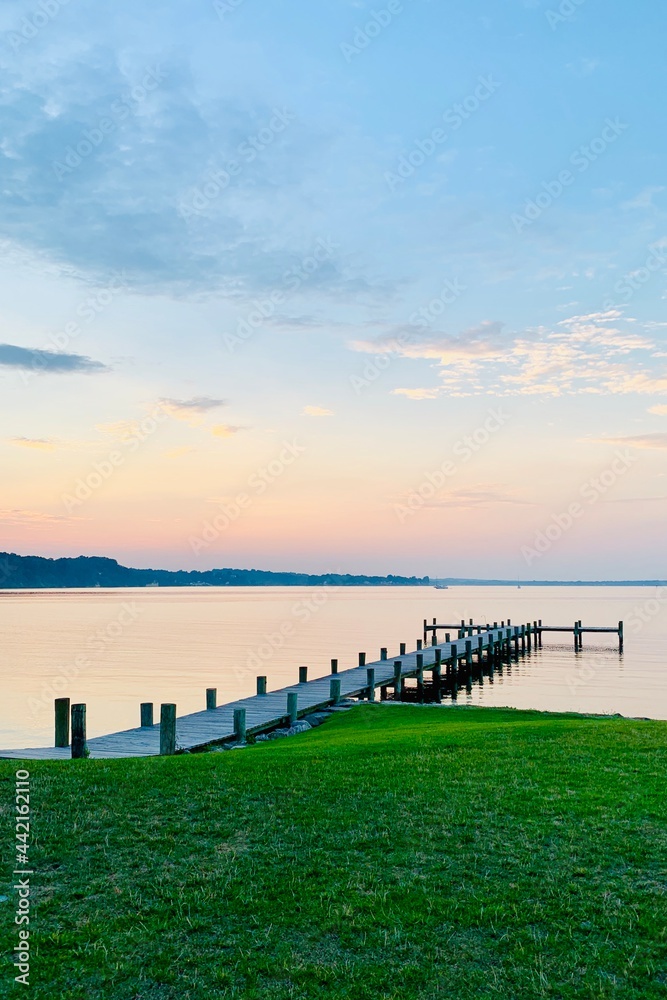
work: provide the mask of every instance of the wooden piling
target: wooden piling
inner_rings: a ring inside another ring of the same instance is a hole
[[[330,681],[330,699],[334,704],[338,704],[341,699],[341,679],[337,677],[332,677]]]
[[[265,696],[267,693],[267,676],[257,676],[256,680],[257,688],[257,696]]]
[[[76,704],[71,706],[71,755],[72,759],[77,759],[87,757],[86,734],[86,704]]]
[[[247,739],[246,720],[246,708],[235,708],[233,717],[234,723],[234,735],[237,742],[245,743]]]
[[[175,754],[176,742],[176,705],[171,703],[161,704],[160,725],[160,755],[171,755]]]
[[[623,621],[619,621],[618,624],[619,648],[619,653],[623,653],[624,643],[624,625]]]
[[[298,694],[295,692],[289,692],[287,696],[287,712],[289,724],[291,727],[296,723],[298,716]]]
[[[308,666],[299,666],[299,683],[303,684],[307,683],[308,679]]]
[[[59,698],[54,701],[55,719],[55,747],[64,748],[70,746],[70,713],[71,707],[69,698]]]
[[[527,622],[526,629],[526,633],[527,649],[530,653],[532,646],[532,635],[531,624]]]
[[[154,708],[153,703],[141,703],[140,708],[140,722],[141,728],[148,728],[154,726]]]
[[[539,640],[539,646],[542,647],[543,643],[543,637],[541,629],[542,625],[542,619],[538,620],[538,626],[539,630],[538,634]]]
[[[380,689],[380,700],[385,702],[388,698],[388,689],[386,685],[382,685]]]
[[[386,661],[387,659],[387,648],[383,647],[380,650],[380,660],[382,661]]]
[[[466,665],[469,669],[472,665],[472,642],[469,638],[465,643]]]
[[[424,703],[424,658],[423,654],[418,653],[416,657],[416,663],[417,669],[416,673],[417,683],[417,698],[419,703]]]
[[[331,674],[335,674],[334,675],[338,673],[338,660],[339,659],[335,658],[331,660]]]
[[[366,653],[364,652],[359,652],[358,657],[358,664],[361,668],[361,666],[365,666],[366,662]]]
[[[578,621],[574,621],[573,635],[574,649],[576,653],[579,649],[579,626]]]
[[[402,662],[399,660],[394,660],[394,680],[393,684],[394,688],[394,695],[395,701],[399,699],[401,692],[402,666]]]
[[[217,707],[217,689],[213,688],[207,688],[206,691],[206,710],[215,710]]]
[[[369,702],[375,702],[375,669],[370,666],[367,670],[367,680],[368,698]]]
[[[422,640],[418,639],[417,641],[416,639],[416,649],[418,650],[422,650],[423,648],[423,644]]]
[[[400,643],[399,653],[400,657],[406,655],[406,643]]]

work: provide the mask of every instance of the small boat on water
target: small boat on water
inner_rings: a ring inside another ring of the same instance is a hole
[[[444,590],[449,589],[448,585],[442,584],[436,584],[435,583],[434,588],[440,590]]]

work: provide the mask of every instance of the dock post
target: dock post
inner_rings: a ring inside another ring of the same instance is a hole
[[[380,650],[380,660],[382,661],[386,661],[387,659],[387,648],[383,647]]]
[[[619,653],[623,653],[624,643],[624,625],[623,621],[619,621],[618,624],[619,648]]]
[[[466,660],[466,664],[468,668],[472,668],[472,642],[469,638],[465,643]]]
[[[527,623],[526,628],[526,633],[527,649],[530,653],[532,646],[532,636],[531,627],[530,623]]]
[[[292,726],[296,723],[298,715],[298,694],[295,692],[289,692],[287,696],[287,713],[290,726]]]
[[[512,627],[513,631],[514,653],[517,660],[519,656],[519,630],[517,626]]]
[[[338,673],[338,660],[339,659],[335,658],[331,660],[331,674],[335,674],[334,675]]]
[[[578,621],[574,621],[573,633],[574,649],[576,653],[579,649],[579,630]]]
[[[417,695],[418,703],[423,704],[424,700],[424,659],[423,654],[417,654],[416,659],[416,663],[417,669],[416,673],[417,681]]]
[[[483,661],[483,638],[480,634],[477,637],[477,651],[478,663],[481,669]]]
[[[406,643],[400,643],[399,653],[400,657],[406,655]]]
[[[521,647],[521,651],[525,656],[526,650],[526,625],[522,625],[518,628],[520,629]]]
[[[394,699],[399,700],[401,693],[402,665],[401,660],[394,660],[394,679],[393,683],[394,689]]]
[[[86,733],[86,704],[76,704],[71,706],[71,755],[72,759],[83,758],[87,756]]]
[[[308,677],[308,666],[299,666],[299,684],[307,683]]]
[[[358,657],[358,664],[360,667],[365,666],[366,662],[366,653],[364,652],[359,652]]]
[[[423,640],[426,645],[427,639],[427,618],[423,619]]]
[[[434,629],[432,633],[432,640],[431,644],[432,646],[436,646],[438,641],[437,636],[436,630]]]
[[[435,661],[433,666],[432,679],[435,701],[440,704],[442,697],[442,651],[440,648],[436,648],[435,653]]]
[[[141,728],[148,728],[153,726],[154,722],[154,710],[153,703],[141,703],[140,708],[140,722]]]
[[[367,676],[368,698],[369,702],[375,702],[375,669],[370,666],[367,670]]]
[[[582,620],[578,620],[579,632],[579,649],[583,649],[583,639]]]
[[[542,627],[542,622],[541,618],[538,622],[539,632],[538,631],[539,639],[539,646],[542,647],[543,643],[543,638],[541,629]]]
[[[267,676],[257,676],[256,682],[257,684],[257,696],[265,696],[267,692]]]
[[[65,748],[70,745],[70,698],[57,698],[54,703],[55,715],[55,747]]]
[[[417,639],[419,640],[416,640],[416,648],[418,651],[423,649],[423,645],[422,640]]]
[[[332,677],[330,681],[330,700],[336,705],[341,701],[341,679],[337,677]]]
[[[207,688],[206,691],[206,710],[215,710],[217,707],[217,689],[213,688]]]
[[[176,705],[168,703],[161,705],[160,724],[160,755],[172,755],[175,753],[176,741]]]
[[[450,633],[448,632],[446,633],[445,634],[445,643],[450,643],[451,639]]]
[[[245,743],[247,738],[246,725],[246,708],[236,708],[234,711],[234,735],[237,742]]]

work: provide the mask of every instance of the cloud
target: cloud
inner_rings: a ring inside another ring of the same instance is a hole
[[[38,373],[63,374],[79,372],[86,373],[101,372],[110,370],[106,366],[87,357],[75,354],[59,353],[43,350],[30,349],[8,344],[0,344],[0,366]]]
[[[520,499],[502,486],[492,483],[490,484],[481,484],[477,487],[472,489],[459,489],[446,492],[426,502],[423,506],[427,509],[449,508],[454,509],[484,509],[496,504],[505,504],[521,506],[535,506],[531,502]]]
[[[667,433],[650,433],[645,435],[625,436],[596,439],[596,443],[608,444],[620,446],[632,446],[640,449],[655,450],[667,450]]]
[[[183,446],[170,449],[164,452],[165,457],[170,460],[174,460],[196,452],[195,448],[187,446]]]
[[[44,451],[51,451],[56,450],[58,446],[57,442],[49,439],[33,439],[25,437],[16,437],[8,440],[10,443],[18,447]]]
[[[246,428],[239,426],[220,424],[221,425],[216,425],[211,428],[211,434],[216,437],[227,438],[232,436]]]
[[[639,209],[655,208],[653,199],[655,195],[660,193],[666,189],[662,186],[647,186],[633,198],[621,204],[621,208],[625,210]]]
[[[158,400],[159,404],[169,416],[177,420],[183,421],[192,426],[197,426],[201,424],[205,415],[210,412],[227,405],[226,400],[202,396],[184,400],[165,398]]]
[[[412,360],[430,361],[438,370],[442,384],[439,391],[454,396],[490,394],[497,395],[541,395],[562,396],[580,394],[610,395],[667,393],[667,371],[656,371],[656,359],[663,356],[658,344],[615,309],[573,316],[558,323],[554,330],[542,327],[511,333],[499,322],[486,321],[456,335],[440,333],[426,335],[413,328],[393,328],[374,340],[354,340],[348,345],[351,350]],[[435,398],[439,390],[419,388],[415,390],[396,389],[395,393],[415,399]]]
[[[31,525],[50,524],[66,520],[65,517],[27,509],[15,508],[0,509],[0,523],[15,525]]]
[[[402,395],[410,399],[416,400],[433,399],[437,398],[443,390],[435,386],[435,388],[397,388],[391,391],[393,395]]]
[[[306,416],[319,417],[333,416],[334,412],[331,410],[317,406],[307,405],[302,411],[302,415]]]
[[[657,415],[663,416],[667,416],[667,404],[658,404],[653,406],[648,409],[648,412]]]

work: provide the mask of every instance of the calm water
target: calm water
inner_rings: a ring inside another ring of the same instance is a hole
[[[463,618],[484,622],[510,618],[516,624],[541,618],[545,624],[571,624],[576,618],[589,625],[615,625],[620,618],[626,622],[625,653],[619,658],[616,636],[584,637],[584,650],[574,655],[571,637],[545,636],[543,647],[468,695],[461,690],[458,703],[603,713],[667,719],[667,594],[650,588],[456,588],[441,592],[431,588],[222,588],[12,592],[0,593],[0,631],[3,655],[0,707],[0,748],[53,745],[53,698],[61,695],[88,704],[88,734],[93,736],[139,725],[139,702],[176,702],[179,715],[205,708],[205,688],[217,686],[219,703],[255,693],[255,675],[267,674],[270,689],[296,682],[299,664],[308,664],[311,677],[329,673],[329,658],[338,656],[341,669],[357,664],[357,651],[366,650],[370,661],[379,657],[380,646],[388,646],[390,659],[404,640],[412,650],[421,634],[423,617],[455,622]]]

